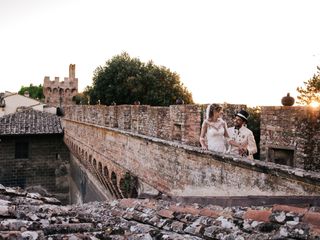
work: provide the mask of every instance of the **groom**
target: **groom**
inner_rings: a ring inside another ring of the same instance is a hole
[[[234,123],[234,127],[228,128],[228,132],[230,140],[228,141],[230,146],[228,151],[232,154],[248,157],[249,159],[253,159],[253,153],[254,155],[257,151],[256,143],[253,135],[252,131],[247,128],[246,126],[249,115],[249,113],[244,110],[242,110],[235,114]]]

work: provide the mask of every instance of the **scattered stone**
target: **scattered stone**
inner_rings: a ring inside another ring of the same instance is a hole
[[[50,239],[55,240],[72,239],[76,240],[89,239],[109,239],[113,240],[136,239],[170,239],[174,240],[185,239],[195,240],[206,239],[245,240],[290,239],[320,239],[319,218],[319,213],[316,208],[310,209],[278,205],[273,207],[264,207],[264,206],[248,208],[235,207],[223,208],[212,205],[202,206],[195,204],[188,205],[178,204],[169,201],[159,200],[125,199],[108,202],[94,202],[78,205],[62,206],[60,202],[51,197],[45,197],[37,193],[30,193],[15,189],[6,188],[0,185],[0,224],[0,239]]]

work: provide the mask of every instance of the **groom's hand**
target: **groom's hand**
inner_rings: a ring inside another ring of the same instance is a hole
[[[242,147],[240,147],[239,150],[239,155],[242,156],[248,156],[248,150],[246,148]]]

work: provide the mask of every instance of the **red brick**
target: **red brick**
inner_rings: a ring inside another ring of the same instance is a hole
[[[129,199],[121,199],[120,204],[121,207],[126,208],[133,208],[137,206],[138,202],[137,200],[128,198]]]
[[[203,216],[212,217],[212,218],[216,218],[222,215],[222,212],[221,211],[217,211],[206,208],[202,209],[201,209],[199,214]]]
[[[172,219],[174,216],[173,214],[174,212],[170,210],[164,209],[160,209],[162,210],[158,211],[158,215],[162,217],[168,218]]]
[[[265,222],[269,222],[269,218],[272,212],[271,210],[254,210],[248,209],[250,210],[247,210],[243,217],[245,219],[251,219],[256,221]]]
[[[157,202],[154,200],[149,199],[146,199],[140,203],[144,206],[144,207],[152,209],[156,209],[157,207]]]
[[[310,231],[310,236],[315,237],[320,237],[320,227],[311,226]]]
[[[273,212],[278,211],[291,212],[302,215],[306,213],[309,210],[306,208],[302,208],[286,205],[274,205],[272,209]]]
[[[184,213],[188,213],[194,215],[199,215],[200,211],[200,210],[195,208],[191,206],[180,206],[172,205],[168,208],[171,210],[177,212]]]
[[[304,216],[302,220],[305,223],[312,224],[312,225],[320,228],[320,213],[318,212],[307,212]]]

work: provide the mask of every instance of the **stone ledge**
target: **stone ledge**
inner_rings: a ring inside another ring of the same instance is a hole
[[[170,141],[154,137],[150,137],[145,135],[134,133],[127,131],[115,128],[106,127],[90,123],[83,122],[64,118],[63,120],[73,122],[78,124],[92,126],[97,128],[104,129],[111,131],[117,132],[124,135],[142,139],[172,147],[185,150],[185,151],[194,153],[195,154],[199,154],[203,156],[210,157],[217,161],[225,162],[230,163],[237,166],[272,175],[277,176],[285,177],[314,185],[320,186],[320,173],[316,172],[308,171],[298,168],[294,168],[289,166],[281,165],[270,162],[268,162],[257,160],[251,160],[244,158],[240,158],[230,154],[221,154],[203,150],[199,147],[190,146],[177,141]]]

